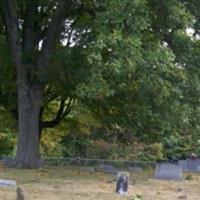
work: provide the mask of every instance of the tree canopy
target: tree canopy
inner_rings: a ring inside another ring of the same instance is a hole
[[[35,0],[31,1],[25,0],[1,0],[0,5],[0,67],[1,71],[0,78],[0,102],[2,107],[7,110],[18,123],[18,145],[15,166],[22,167],[37,167],[39,162],[39,143],[42,132],[45,128],[54,128],[67,116],[72,119],[78,112],[81,116],[80,107],[87,111],[98,125],[96,129],[101,127],[119,136],[123,132],[119,139],[125,143],[133,143],[135,139],[148,144],[155,142],[166,144],[175,135],[181,143],[184,148],[190,135],[191,148],[196,146],[199,135],[199,116],[200,108],[198,95],[200,82],[199,61],[199,22],[200,14],[197,1],[177,0],[160,1],[156,0],[111,0],[107,1],[101,0]],[[96,124],[90,123],[91,133]],[[73,119],[66,123],[72,123]]]

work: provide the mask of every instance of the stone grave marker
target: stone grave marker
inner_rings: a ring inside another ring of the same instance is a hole
[[[23,192],[21,188],[19,187],[17,187],[16,191],[17,195],[17,199],[15,200],[25,200],[25,197]]]
[[[107,164],[100,164],[97,168],[96,170],[98,171],[107,173],[112,174],[117,174],[118,170],[111,165]]]
[[[2,179],[0,179],[0,187],[3,186],[16,186],[17,185],[16,181],[12,180]]]
[[[187,159],[187,170],[190,172],[195,172],[198,173],[196,172],[200,173],[200,159]]]
[[[169,163],[165,162],[167,163],[157,163],[156,166],[155,173],[155,177],[156,179],[171,180],[183,180],[183,171],[181,166],[179,165]]]
[[[186,172],[187,170],[187,160],[179,160],[178,163],[179,166],[181,166],[183,171]]]
[[[142,172],[142,168],[140,167],[128,167],[128,171],[131,172],[141,173]]]
[[[80,170],[80,172],[84,172],[88,173],[93,174],[95,173],[95,169],[92,167],[81,167]]]
[[[116,189],[116,193],[117,193],[121,195],[126,195],[128,191],[128,183],[129,173],[125,172],[118,172],[117,177]]]

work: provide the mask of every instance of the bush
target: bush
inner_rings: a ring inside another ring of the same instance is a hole
[[[90,139],[87,137],[83,135],[75,136],[77,137],[73,137],[70,135],[66,135],[68,136],[63,137],[61,142],[63,147],[63,155],[66,157],[89,157],[92,152],[90,152],[91,146],[92,148],[92,143]]]
[[[161,143],[155,143],[151,145],[144,145],[143,149],[142,149],[139,151],[135,150],[135,154],[136,160],[145,161],[149,162],[148,161],[152,162],[160,160],[163,160],[163,148]]]
[[[97,139],[93,138],[89,135],[78,134],[76,135],[69,135],[65,136],[62,140],[63,150],[63,155],[66,157],[82,157],[94,159],[100,159],[123,160],[128,160],[132,161],[134,160],[149,161],[153,161],[162,160],[163,158],[163,147],[161,143],[155,143],[151,145],[147,145],[140,143],[135,142],[134,144],[125,144],[114,142],[109,141],[109,142],[104,139]]]
[[[1,155],[13,155],[15,147],[16,140],[14,134],[10,132],[8,130],[2,133],[1,131],[0,136],[0,151]]]

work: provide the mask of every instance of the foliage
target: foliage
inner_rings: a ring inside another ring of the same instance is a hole
[[[107,79],[107,88],[111,89],[111,95],[105,96],[101,94],[94,99],[89,98],[83,101],[92,112],[95,118],[97,115],[101,122],[111,133],[117,128],[116,137],[120,136],[120,140],[124,142],[121,138],[126,138],[126,142],[132,142],[132,138],[137,138],[143,143],[149,144],[156,143],[162,143],[165,153],[156,159],[166,158],[175,155],[180,157],[188,154],[193,151],[191,142],[197,141],[199,137],[198,126],[198,95],[198,90],[199,78],[197,74],[198,62],[194,57],[199,59],[198,50],[197,46],[199,42],[190,37],[187,33],[187,27],[193,27],[195,20],[191,13],[184,4],[174,0],[164,2],[156,1],[122,1],[109,1],[105,14],[106,18],[98,17],[98,33],[97,41],[94,45],[96,51],[92,52],[89,58],[91,63],[95,63],[101,71],[102,77]],[[166,148],[165,138],[170,138],[174,135],[179,140],[178,144],[174,144],[170,153]],[[114,14],[108,8],[112,4]],[[128,4],[129,8],[126,12],[122,12]],[[113,24],[107,28],[106,23]],[[128,16],[134,15],[134,19]]]
[[[143,200],[143,195],[137,194],[136,193],[136,197],[131,198],[130,200]]]
[[[160,143],[155,143],[151,145],[146,145],[143,151],[140,152],[137,159],[139,160],[148,161],[155,161],[164,160],[165,158],[163,154],[164,154],[164,150],[162,144]]]
[[[16,108],[17,103],[16,88],[16,83],[14,82],[15,76],[15,72],[12,65],[11,60],[9,53],[8,46],[7,48],[6,40],[5,36],[4,36],[0,34],[0,72],[1,70],[0,79],[0,99],[1,107],[3,104],[4,108],[7,108],[11,110]]]
[[[185,179],[185,180],[190,181],[194,180],[193,179],[193,175],[191,173],[187,173]]]
[[[61,155],[61,151],[66,156],[72,157],[76,156],[120,159],[125,158],[132,159],[153,160],[171,159],[175,157],[186,157],[190,152],[200,153],[199,143],[200,135],[199,121],[200,117],[200,101],[199,97],[200,85],[200,44],[199,40],[200,30],[200,23],[199,2],[194,0],[170,0],[166,1],[150,0],[111,0],[107,1],[101,0],[96,1],[89,0],[85,1],[74,1],[67,18],[68,23],[63,26],[49,59],[49,66],[47,74],[35,72],[35,63],[38,59],[41,52],[38,47],[28,55],[23,52],[23,62],[30,65],[29,74],[32,81],[40,81],[45,82],[44,97],[42,103],[40,122],[55,122],[46,124],[41,128],[54,127],[52,131],[48,129],[43,132],[41,143],[42,154],[49,155]],[[4,28],[0,20],[0,67],[1,71],[0,78],[0,104],[10,112],[16,114],[17,103],[16,84],[16,71],[11,60]],[[38,1],[42,9],[35,20],[40,28],[48,29],[49,22],[54,13],[54,1]],[[19,16],[23,19],[28,1],[17,0]],[[67,108],[64,113],[60,114],[61,108]],[[192,30],[192,34],[188,34],[188,30]],[[62,118],[63,123],[58,126]],[[42,33],[42,29],[37,30]]]
[[[94,159],[99,159],[122,160],[130,160],[151,161],[164,160],[164,150],[162,144],[155,143],[151,145],[147,145],[140,143],[132,143],[126,144],[120,140],[116,140],[116,137],[112,138],[112,135],[107,135],[101,131],[101,137],[97,134],[92,134],[76,133],[72,132],[62,137],[62,142],[63,155],[66,157],[78,157]]]
[[[4,132],[0,132],[0,148],[1,156],[6,155],[13,155],[16,143],[16,141],[13,133],[12,133],[8,131]]]
[[[40,144],[40,149],[41,155],[47,157],[45,156],[51,157],[49,156],[56,157],[62,157],[62,145],[61,147],[60,142],[62,134],[58,131],[54,129],[50,130],[47,129],[42,135],[41,141]]]
[[[92,156],[87,154],[89,154],[89,148],[91,145],[91,141],[90,141],[83,136],[85,135],[83,135],[77,139],[74,133],[72,138],[68,137],[65,141],[64,143],[62,140],[63,147],[64,145],[64,150],[63,152],[64,156],[69,157],[90,157]]]
[[[12,118],[6,111],[4,108],[0,107],[0,155],[13,155],[15,151],[16,141],[16,133],[15,135],[16,129],[16,123]]]

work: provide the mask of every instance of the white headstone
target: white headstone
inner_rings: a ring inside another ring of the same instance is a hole
[[[17,182],[16,184],[16,181],[12,180],[0,179],[0,186],[16,186]]]
[[[156,164],[155,177],[156,179],[171,180],[183,180],[183,171],[181,166],[179,165],[168,163],[158,163]]]

